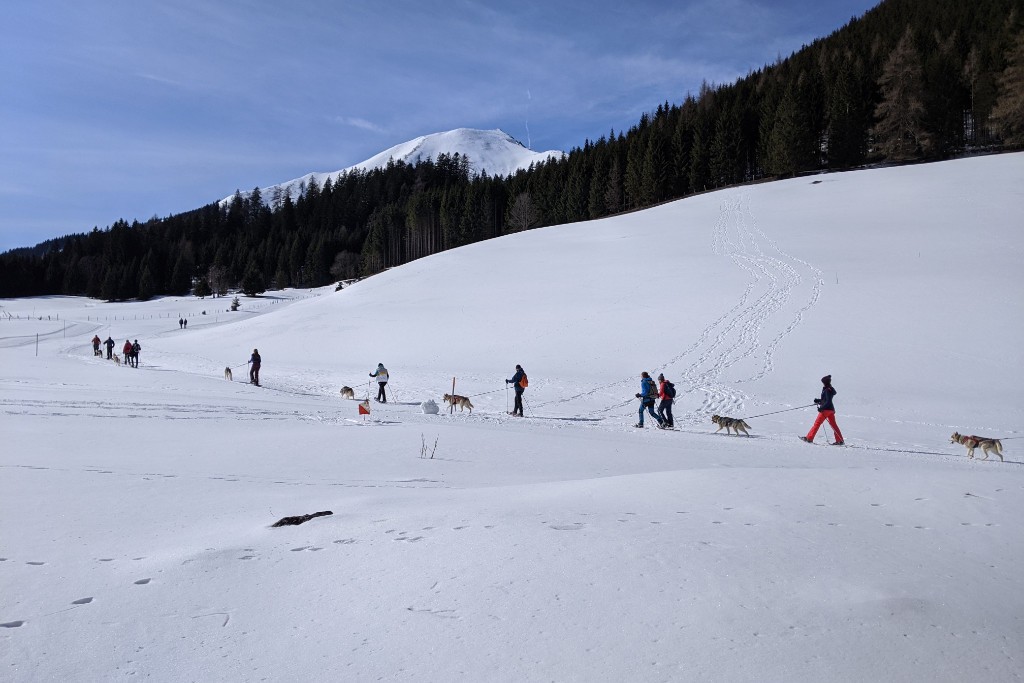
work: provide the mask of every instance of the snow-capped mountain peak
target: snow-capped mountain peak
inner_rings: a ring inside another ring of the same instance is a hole
[[[492,176],[506,176],[527,168],[532,164],[564,156],[564,152],[552,150],[543,152],[534,152],[500,129],[486,130],[460,128],[418,137],[385,150],[358,164],[333,172],[315,172],[278,184],[260,188],[260,192],[265,201],[272,202],[276,198],[283,199],[286,192],[294,199],[298,197],[303,187],[315,179],[320,187],[329,179],[333,181],[343,174],[355,170],[369,170],[385,167],[391,160],[414,164],[429,159],[436,159],[442,154],[453,155],[457,153],[469,159],[469,166],[472,173],[478,175],[485,172]],[[230,202],[234,194],[221,200],[222,204]]]

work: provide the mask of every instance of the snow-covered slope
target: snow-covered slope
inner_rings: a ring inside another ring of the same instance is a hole
[[[1024,516],[1023,275],[1024,154],[796,179],[718,192],[603,221],[531,231],[421,259],[341,290],[290,291],[242,301],[242,312],[228,314],[228,300],[169,299],[121,305],[58,297],[0,302],[0,401],[4,441],[0,456],[0,668],[10,680],[96,681],[131,675],[159,680],[522,680],[909,681],[1015,680],[1023,677],[1024,551],[1016,521]],[[664,372],[678,387],[675,432],[635,428],[639,371]],[[832,374],[845,448],[826,446],[827,426],[812,445],[803,443],[823,375]],[[365,396],[378,361],[391,370],[390,401],[363,420],[337,390],[346,384]],[[138,371],[91,357],[92,335],[138,338],[144,349]],[[948,439],[953,430],[1003,437],[1006,462],[971,460]],[[517,362],[529,373],[525,420],[508,416],[506,384]],[[423,415],[418,403],[450,391],[453,378],[474,411]],[[751,438],[714,434],[713,413],[748,418]],[[260,389],[241,382],[253,347],[264,356]],[[268,528],[277,518],[325,510],[334,512],[296,527]]]
[[[314,179],[321,188],[328,179],[334,180],[340,175],[353,170],[368,170],[386,167],[391,160],[414,164],[427,159],[436,159],[442,154],[453,155],[457,153],[469,159],[471,171],[478,175],[484,172],[491,176],[506,176],[553,157],[561,157],[565,153],[558,151],[536,152],[529,149],[500,129],[486,130],[461,128],[453,130],[421,136],[390,148],[362,162],[338,171],[310,173],[295,179],[260,189],[261,195],[265,201],[272,202],[289,194],[293,199],[298,197],[302,189]],[[222,199],[222,203],[230,202],[234,195]]]

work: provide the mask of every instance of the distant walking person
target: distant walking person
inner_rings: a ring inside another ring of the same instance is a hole
[[[672,411],[672,407],[676,393],[673,383],[665,379],[664,374],[658,374],[658,393],[660,401],[657,411],[659,417],[663,419],[665,428],[674,428],[674,420]]]
[[[516,416],[523,417],[523,394],[528,385],[528,379],[526,374],[520,364],[515,365],[516,372],[511,379],[506,379],[506,384],[512,384],[515,392],[514,408],[511,415]]]
[[[183,328],[186,329],[187,329],[187,323],[188,323],[187,319],[184,319],[183,322]]]
[[[92,340],[92,343],[94,352],[94,356],[101,356],[100,345],[101,341],[97,334]]]
[[[182,318],[179,318],[179,327],[180,329],[183,328],[184,324],[184,322]]]
[[[106,347],[106,359],[112,359],[112,350],[116,343],[112,338],[108,336],[108,339],[104,342],[103,342]]]
[[[138,368],[139,356],[141,350],[141,346],[136,338],[132,346],[132,359],[133,367]]]
[[[814,399],[814,403],[818,405],[818,416],[806,436],[801,437],[802,441],[813,442],[817,431],[825,420],[827,419],[835,434],[835,441],[832,445],[844,445],[844,439],[835,418],[835,411],[832,397],[837,393],[831,383],[831,375],[827,375],[821,378],[823,386],[820,398]]]
[[[636,394],[636,398],[642,399],[639,411],[639,422],[634,426],[640,429],[644,427],[645,408],[649,413],[657,422],[659,428],[664,428],[665,422],[660,416],[655,413],[655,402],[658,395],[658,390],[653,379],[650,376],[648,372],[644,371],[641,374],[641,392]]]
[[[132,345],[131,341],[126,339],[126,341],[122,348],[122,354],[124,358],[124,362],[127,366],[131,364]]]
[[[374,372],[369,374],[370,377],[375,377],[378,384],[378,393],[376,400],[381,403],[387,403],[385,388],[389,380],[389,375],[387,369],[380,362]]]
[[[250,383],[260,387],[259,378],[259,373],[261,362],[261,357],[257,349],[254,348],[250,359],[247,363],[251,366],[249,371]]]

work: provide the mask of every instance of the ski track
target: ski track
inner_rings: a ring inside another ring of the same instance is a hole
[[[680,395],[675,402],[679,406],[682,394],[702,394],[701,406],[678,414],[675,420],[690,424],[705,424],[711,414],[740,415],[751,397],[735,385],[755,383],[774,371],[774,356],[782,341],[795,330],[819,300],[824,282],[820,269],[786,252],[760,228],[750,206],[749,193],[725,197],[711,233],[713,254],[728,258],[748,276],[748,282],[737,302],[701,331],[691,345],[658,365],[676,377]],[[537,408],[569,402],[599,391],[627,385],[637,379],[631,377],[578,392],[571,396],[538,404]],[[611,404],[595,412],[600,414],[630,405],[634,399]],[[744,360],[754,368],[744,372],[737,367]],[[761,339],[767,334],[773,335],[766,344]]]

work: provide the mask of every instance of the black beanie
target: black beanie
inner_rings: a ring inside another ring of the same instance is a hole
[[[826,385],[830,385],[831,383],[831,375],[827,375],[821,378],[822,383]]]

